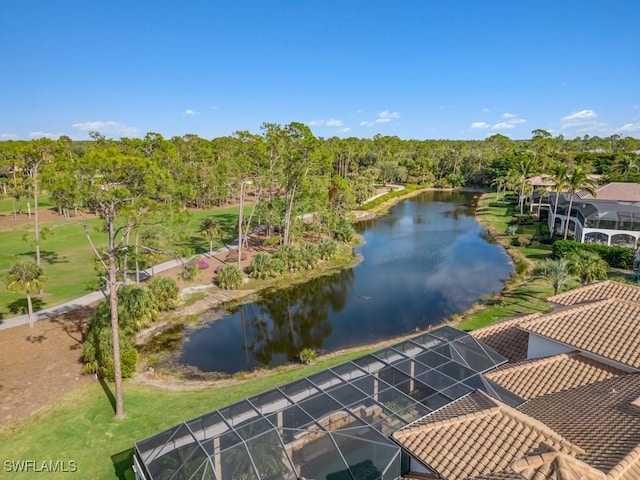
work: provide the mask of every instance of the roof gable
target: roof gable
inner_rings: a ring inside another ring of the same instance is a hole
[[[521,322],[519,326],[525,331],[539,335],[561,343],[582,351],[591,353],[604,358],[609,359],[632,368],[640,370],[640,304],[614,298],[570,307]]]
[[[542,423],[497,400],[492,399],[482,392],[477,391],[442,409],[461,408],[454,403],[468,403],[482,409],[443,420],[432,420],[429,415],[420,421],[394,433],[392,437],[413,455],[448,480],[461,480],[506,470],[512,462],[522,457],[543,442],[552,446],[562,452],[576,454],[583,452],[580,448],[568,442],[554,431]]]
[[[546,300],[561,305],[573,305],[588,301],[601,300],[611,298],[616,298],[640,303],[640,287],[609,280],[597,282],[550,297]]]

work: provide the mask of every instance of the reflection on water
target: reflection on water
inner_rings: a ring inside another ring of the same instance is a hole
[[[320,277],[286,289],[264,292],[257,301],[241,306],[221,319],[189,333],[180,355],[180,362],[208,371],[234,372],[266,365],[275,366],[294,359],[303,348],[313,348],[327,351],[374,342],[435,324],[455,313],[459,313],[471,307],[482,295],[499,291],[513,270],[508,258],[502,248],[490,242],[485,230],[473,219],[475,197],[471,195],[451,192],[429,192],[397,204],[385,217],[360,223],[357,229],[366,242],[356,250],[365,258],[357,267],[332,275]]]

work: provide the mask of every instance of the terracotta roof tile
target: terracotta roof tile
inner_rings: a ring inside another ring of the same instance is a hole
[[[575,306],[519,322],[519,326],[524,330],[562,343],[579,350],[588,352],[640,370],[640,304],[614,298]]]
[[[508,364],[485,374],[487,378],[497,383],[523,398],[528,399],[596,382],[626,373],[616,368],[586,357],[577,353],[571,353],[530,360],[514,364]]]
[[[581,449],[568,442],[547,426],[492,398],[477,390],[460,400],[477,406],[486,405],[491,407],[431,423],[428,422],[429,416],[425,417],[419,424],[415,424],[394,433],[393,438],[419,459],[448,480],[459,480],[506,471],[512,462],[522,457],[542,442],[546,443],[565,453],[583,453]],[[478,397],[470,401],[468,397]]]
[[[624,202],[636,202],[640,201],[640,184],[628,182],[612,182],[596,188],[596,197],[586,192],[579,196],[583,199],[591,199],[595,198],[599,200],[610,200]]]
[[[556,449],[542,444],[539,452],[534,452],[516,461],[511,464],[511,469],[519,474],[523,479],[530,480],[603,480],[607,479],[604,473],[594,468],[570,455],[559,452]]]
[[[523,360],[527,358],[528,339],[528,334],[518,328],[519,324],[527,320],[539,317],[540,313],[533,314],[504,320],[470,332],[472,336],[481,341],[505,357],[511,362],[515,362]]]
[[[631,403],[640,395],[640,374],[627,374],[585,386],[532,399],[520,408],[522,412],[541,421],[568,440],[583,449],[585,453],[576,455],[578,459],[607,474],[608,479],[623,480],[640,479],[640,408]]]
[[[640,287],[608,280],[607,281],[597,282],[550,297],[547,301],[562,305],[573,305],[584,302],[612,298],[617,298],[640,303]]]

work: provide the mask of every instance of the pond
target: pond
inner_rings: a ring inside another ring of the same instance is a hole
[[[203,312],[201,326],[186,333],[178,359],[179,363],[196,367],[202,371],[232,373],[264,366],[276,366],[295,359],[303,348],[311,348],[324,352],[373,343],[438,324],[452,315],[467,310],[484,295],[499,292],[512,273],[513,267],[504,249],[492,242],[486,231],[474,218],[477,195],[457,192],[426,192],[396,204],[387,215],[360,223],[355,227],[365,242],[355,250],[364,260],[353,268],[316,278],[290,288],[262,292],[257,301],[240,306],[214,321],[207,322],[207,318],[219,317],[219,312]]]

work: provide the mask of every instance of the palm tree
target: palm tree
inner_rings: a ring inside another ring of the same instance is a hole
[[[546,265],[544,267],[542,275],[544,278],[551,282],[554,290],[554,295],[557,295],[558,291],[567,284],[571,277],[569,265],[567,261],[563,258],[555,260],[547,259]]]
[[[44,286],[46,279],[43,274],[43,269],[37,265],[34,261],[24,260],[13,264],[7,273],[4,279],[7,290],[26,294],[27,298],[28,314],[29,324],[32,329],[34,325],[33,316],[33,310],[31,293],[40,291]]]
[[[201,221],[199,228],[199,231],[202,235],[209,243],[209,255],[212,259],[213,255],[213,243],[215,239],[221,236],[221,232],[219,223],[218,219],[214,218],[206,218]]]
[[[584,250],[579,250],[568,255],[567,260],[570,272],[580,278],[584,286],[585,285],[596,280],[607,279],[607,270],[608,266],[606,262],[602,259],[600,255],[595,252]]]
[[[588,176],[585,170],[580,166],[576,166],[573,170],[567,177],[566,182],[569,198],[569,204],[566,216],[566,223],[564,233],[564,239],[566,240],[568,232],[569,222],[573,202],[573,198],[576,192],[581,191],[585,191],[596,197],[595,184]]]
[[[522,215],[524,212],[524,202],[526,194],[527,186],[530,184],[529,179],[536,171],[536,165],[534,159],[529,157],[521,159],[519,163],[517,171],[518,179],[519,192],[519,196],[520,214]]]
[[[560,162],[555,164],[551,173],[548,177],[554,183],[555,198],[554,207],[552,215],[552,220],[550,228],[550,238],[552,238],[554,233],[559,197],[561,193],[567,186],[567,179],[568,167],[566,163]]]

